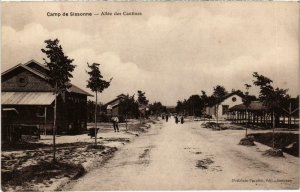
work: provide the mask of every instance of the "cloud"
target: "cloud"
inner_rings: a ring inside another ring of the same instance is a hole
[[[273,79],[276,86],[290,88],[290,93],[294,95],[298,94],[298,49],[298,23],[297,17],[290,17],[298,14],[299,10],[290,4],[267,4],[253,3],[246,7],[241,6],[237,3],[222,4],[218,3],[196,4],[191,3],[184,6],[177,4],[153,4],[153,7],[131,4],[130,8],[121,8],[117,5],[103,7],[99,4],[85,4],[81,6],[69,7],[68,5],[52,4],[46,9],[37,4],[33,4],[36,11],[27,13],[28,4],[21,8],[17,5],[4,7],[5,14],[2,29],[2,71],[22,62],[23,63],[33,58],[41,61],[44,56],[39,50],[45,46],[44,39],[56,38],[60,40],[66,54],[75,60],[76,67],[73,82],[86,90],[86,63],[96,62],[101,64],[101,71],[106,79],[114,78],[110,87],[101,94],[101,101],[105,102],[121,93],[134,93],[139,89],[144,90],[151,101],[161,101],[165,104],[170,105],[175,104],[177,100],[186,98],[193,94],[199,94],[202,89],[210,93],[217,84],[224,85],[228,90],[235,89],[244,89],[244,83],[251,83],[253,79],[252,73],[256,71]],[[45,11],[51,10],[58,11],[60,7],[65,11],[71,10],[76,11],[96,10],[97,11],[105,9],[114,11],[118,9],[138,10],[143,12],[143,16],[133,17],[54,18],[45,17]],[[26,17],[18,22],[12,21],[17,18],[16,10],[26,13]]]

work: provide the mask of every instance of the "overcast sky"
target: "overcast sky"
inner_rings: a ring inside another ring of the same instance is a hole
[[[294,96],[298,94],[299,32],[298,20],[299,6],[298,2],[237,2],[159,3],[51,3],[2,3],[2,72],[20,63],[24,63],[32,59],[42,62],[43,54],[40,49],[45,47],[44,40],[58,38],[67,56],[74,59],[77,66],[73,74],[73,83],[86,90],[86,81],[88,77],[86,73],[87,62],[91,63],[96,62],[101,64],[100,69],[105,79],[113,78],[111,86],[102,93],[99,98],[101,102],[106,102],[121,93],[135,94],[137,90],[144,90],[150,102],[159,101],[166,105],[175,105],[177,100],[181,100],[193,94],[200,94],[202,89],[210,95],[215,85],[223,85],[227,90],[236,89],[244,90],[244,83],[252,84],[253,78],[251,74],[255,71],[271,78],[276,86],[283,88],[289,88],[289,93]],[[101,13],[102,11],[141,12],[143,16],[103,16],[81,17],[61,17],[47,16],[47,12],[84,12]],[[257,94],[257,89],[251,88],[250,93]]]

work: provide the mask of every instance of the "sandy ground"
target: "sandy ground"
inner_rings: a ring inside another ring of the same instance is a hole
[[[59,162],[70,163],[77,165],[81,165],[87,172],[94,168],[102,165],[106,160],[112,156],[116,149],[121,147],[132,141],[142,133],[146,131],[151,127],[151,123],[142,125],[139,124],[139,121],[129,123],[128,131],[125,130],[125,124],[120,124],[120,132],[114,132],[111,124],[99,123],[100,131],[97,136],[99,149],[91,149],[86,147],[93,144],[95,140],[86,134],[76,135],[59,135],[56,137],[57,151],[56,157]],[[21,171],[26,170],[30,171],[29,166],[39,165],[43,161],[50,162],[52,159],[52,135],[42,135],[40,140],[32,144],[38,144],[36,147],[28,149],[29,148],[19,149],[15,148],[2,151],[1,156],[2,166],[1,164],[2,172]],[[5,180],[4,185],[2,185],[2,189],[6,191],[15,191],[17,190],[22,191],[26,190],[35,191],[51,191],[59,189],[64,185],[69,182],[70,179],[77,175],[76,170],[69,172],[64,171],[58,174],[59,170],[55,170],[55,176],[50,176],[42,180],[33,176],[31,181],[30,179],[20,183],[19,181],[11,182]],[[40,174],[37,169],[34,174]]]
[[[146,133],[136,138],[134,142],[124,146],[102,167],[91,171],[83,177],[65,187],[64,190],[80,191],[93,190],[183,190],[220,189],[299,189],[299,158],[286,154],[284,158],[277,158],[265,156],[262,153],[270,147],[258,143],[252,147],[238,145],[239,141],[245,134],[243,130],[234,130],[214,131],[207,129],[201,127],[201,122],[190,122],[183,124],[175,124],[172,118],[168,123],[156,124]]]

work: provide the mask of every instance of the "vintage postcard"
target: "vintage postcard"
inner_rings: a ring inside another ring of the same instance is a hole
[[[1,2],[1,186],[3,191],[50,191],[157,190],[276,190],[299,189],[299,2],[243,1],[211,1],[121,2],[104,1],[96,2]]]

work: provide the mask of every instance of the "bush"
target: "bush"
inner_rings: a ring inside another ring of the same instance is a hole
[[[265,151],[264,155],[268,156],[277,157],[284,157],[283,153],[281,149],[270,149],[266,151]]]
[[[255,146],[254,141],[255,140],[251,137],[245,137],[247,138],[242,138],[239,143],[239,145],[251,146]]]

